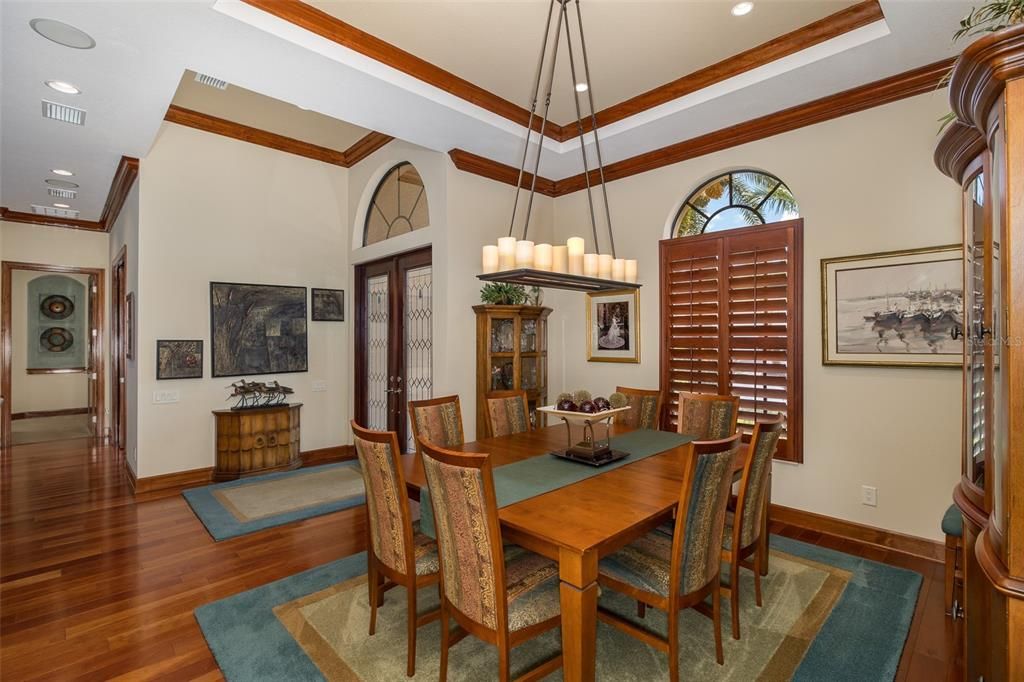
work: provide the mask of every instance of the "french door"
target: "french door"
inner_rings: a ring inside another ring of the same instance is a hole
[[[355,372],[356,376],[355,417],[358,423],[370,429],[396,431],[401,444],[408,452],[414,449],[406,402],[432,397],[432,269],[431,252],[428,248],[357,266],[355,285],[356,329]]]

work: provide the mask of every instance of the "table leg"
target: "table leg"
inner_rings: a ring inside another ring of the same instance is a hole
[[[566,682],[592,682],[595,678],[597,610],[597,556],[595,552],[575,553],[562,549],[559,556],[562,646],[563,662],[563,675]]]
[[[763,560],[761,568],[761,576],[767,576],[769,571],[770,552],[769,523],[769,512],[771,505],[771,500],[772,478],[771,470],[769,470],[765,500],[765,506],[762,516],[761,542],[763,545]]]

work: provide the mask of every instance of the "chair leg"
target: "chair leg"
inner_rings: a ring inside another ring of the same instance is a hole
[[[956,562],[957,558],[957,537],[950,535],[946,535],[945,562],[944,598],[945,606],[945,614],[950,615],[953,611],[953,606]]]
[[[712,591],[713,621],[714,633],[716,649],[716,660],[719,665],[724,665],[724,658],[721,629],[721,592],[718,588]]]
[[[416,636],[417,632],[416,621],[416,615],[417,611],[416,602],[416,596],[415,577],[411,577],[412,584],[406,587],[408,597],[407,620],[407,676],[412,677],[415,673],[416,647]]]
[[[509,653],[507,642],[504,647],[499,643],[498,647],[499,659],[499,682],[511,682],[510,671]]]
[[[766,555],[764,546],[759,539],[757,548],[755,553],[754,572],[755,602],[757,607],[762,607],[761,576],[765,573],[764,568],[766,560]]]
[[[730,592],[729,596],[731,613],[732,638],[736,640],[740,640],[739,611],[739,564],[734,555],[730,568]]]
[[[645,618],[646,608],[646,604],[638,599],[637,604],[637,616],[640,618]]]
[[[378,595],[379,585],[377,575],[376,561],[372,553],[368,553],[368,596],[371,611],[369,625],[369,635],[375,635],[375,630],[378,603]]]
[[[668,615],[668,636],[669,682],[678,682],[679,676],[678,624],[680,612],[674,605],[670,603]]]
[[[439,682],[446,682],[448,658],[450,644],[449,642],[450,638],[447,609],[443,597],[442,597],[440,609],[440,629],[441,633],[440,656]]]

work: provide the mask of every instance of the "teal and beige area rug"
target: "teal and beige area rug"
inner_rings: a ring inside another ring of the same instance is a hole
[[[330,513],[364,503],[364,490],[362,476],[357,462],[353,461],[268,474],[185,490],[183,496],[214,539],[219,541],[300,520]]]
[[[773,535],[770,573],[763,583],[765,600],[763,609],[754,605],[752,575],[741,576],[741,640],[730,639],[727,604],[723,620],[725,666],[715,664],[712,621],[688,609],[681,614],[681,673],[686,680],[735,680],[878,681],[894,679],[922,581],[917,573]],[[378,616],[376,635],[367,636],[369,614],[365,554],[354,555],[200,607],[194,614],[224,675],[232,681],[346,680],[401,680],[405,678],[406,602],[401,586],[388,592]],[[667,678],[667,656],[599,622],[596,665],[598,680],[655,680]],[[469,636],[450,650],[449,679],[464,681],[494,679],[497,665],[496,649]],[[419,629],[415,679],[437,680],[439,664],[439,625],[437,621]],[[554,654],[560,645],[557,629],[512,651],[513,675]],[[599,603],[635,619],[635,601],[604,589]],[[664,634],[667,628],[664,615],[649,608],[643,625]],[[418,600],[423,611],[437,607],[436,587],[422,590]],[[558,672],[548,679],[562,679]]]

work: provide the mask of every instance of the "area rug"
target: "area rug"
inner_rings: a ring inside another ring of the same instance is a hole
[[[357,462],[344,462],[258,476],[186,490],[182,493],[188,503],[214,539],[219,541],[308,518],[326,514],[364,503],[363,481]]]
[[[764,608],[754,605],[753,579],[748,570],[741,578],[741,640],[731,640],[727,615],[723,622],[725,666],[715,664],[712,621],[688,609],[680,615],[680,668],[684,678],[699,680],[892,680],[896,672],[922,581],[917,573],[773,535],[770,575],[764,581]],[[405,598],[400,587],[389,591],[378,614],[376,635],[367,636],[369,613],[365,554],[357,554],[201,607],[194,614],[224,675],[229,680],[398,680],[405,679]],[[667,678],[667,656],[599,622],[596,666],[598,680],[650,680]],[[449,680],[493,679],[498,659],[495,649],[469,636],[450,650]],[[419,629],[415,679],[437,680],[439,660],[439,622]],[[516,675],[559,650],[559,633],[557,629],[513,650],[512,672]],[[609,590],[603,590],[599,603],[635,620],[635,602]],[[649,608],[643,626],[665,634],[665,616]],[[423,612],[437,606],[436,588],[422,590],[418,602]],[[547,679],[562,679],[558,672]]]

